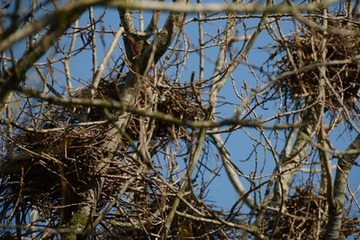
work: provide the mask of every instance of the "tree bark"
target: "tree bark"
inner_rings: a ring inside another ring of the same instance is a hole
[[[360,145],[360,133],[349,146],[346,150],[346,152],[351,151],[355,151],[355,153],[343,154],[345,155],[341,156],[338,162],[335,179],[333,191],[334,206],[329,205],[329,218],[327,228],[324,239],[334,240],[339,239],[344,209],[344,204],[346,196],[346,192],[348,181],[348,176],[353,165],[356,159],[359,155]]]

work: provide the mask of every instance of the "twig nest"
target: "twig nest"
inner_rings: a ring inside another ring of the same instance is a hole
[[[287,212],[283,213],[271,210],[267,211],[267,227],[268,235],[272,236],[273,239],[322,239],[325,233],[328,221],[326,199],[324,197],[314,193],[312,185],[302,188],[296,188],[292,196],[290,196],[288,200],[283,203],[286,206]],[[343,223],[340,230],[340,239],[347,239],[348,236],[354,236],[359,234],[360,228],[360,221],[356,218],[347,217],[344,213],[343,218]]]
[[[105,140],[107,130],[104,124],[95,126],[62,128],[56,131],[42,132],[26,132],[17,136],[14,140],[20,148],[15,150],[17,153],[15,159],[7,159],[3,162],[2,169],[4,170],[1,174],[2,177],[8,176],[9,181],[18,184],[8,184],[7,187],[10,194],[14,199],[8,199],[9,202],[21,196],[25,201],[37,206],[41,205],[50,206],[52,201],[67,196],[74,196],[83,189],[90,180],[101,173],[97,170],[98,161],[107,154],[106,150],[99,148],[100,144]],[[6,164],[13,167],[4,169]]]
[[[152,110],[150,106],[149,112],[155,110],[172,116],[181,120],[187,120],[192,121],[204,119],[205,114],[200,106],[201,98],[201,88],[200,84],[192,83],[175,84],[175,83],[166,82],[166,84],[154,87],[155,86],[147,86],[144,84],[143,88],[138,89],[139,95],[139,100],[136,107],[141,108],[149,108],[149,106],[154,104],[145,99],[153,99],[152,94],[157,95],[156,108]],[[181,136],[186,135],[186,130],[181,126],[177,126],[158,119],[154,121],[157,127],[154,133],[154,138],[158,138],[176,135]],[[105,99],[118,100],[122,87],[122,83],[117,83],[105,81],[102,81],[97,91],[95,98]],[[134,115],[128,127],[128,135],[136,139],[140,128],[139,125],[139,117]],[[91,108],[89,115],[89,121],[94,121],[105,120],[107,119],[101,108]],[[89,88],[83,88],[78,93],[78,97],[87,98],[91,96]],[[82,106],[76,106],[73,111],[73,115],[79,115],[82,110]]]
[[[108,136],[107,132],[114,126],[109,124],[102,108],[92,107],[89,112],[88,123],[78,123],[77,118],[85,108],[81,106],[58,106],[48,105],[44,114],[44,119],[40,119],[39,124],[34,127],[43,131],[27,131],[17,134],[12,141],[16,147],[14,150],[15,158],[10,156],[2,161],[0,177],[7,180],[0,184],[0,190],[8,195],[0,201],[0,206],[9,207],[4,212],[9,212],[14,205],[7,203],[14,203],[21,199],[21,204],[30,204],[37,207],[43,211],[55,207],[62,207],[74,201],[89,183],[98,176],[107,176],[103,192],[112,193],[121,189],[123,182],[112,176],[130,177],[129,172],[134,173],[138,170],[129,171],[129,167],[137,166],[138,162],[130,157],[132,150],[126,145],[118,149],[114,157],[114,161],[104,162],[109,153],[103,146],[104,142],[108,142],[112,136]],[[191,120],[202,119],[204,114],[198,106],[200,88],[189,84],[173,86],[165,86],[151,89],[154,94],[158,94],[160,100],[149,106],[152,111],[155,105],[157,110],[181,119]],[[174,137],[178,139],[185,138],[188,134],[186,128],[168,123],[155,120],[155,129],[152,138],[164,138],[166,143],[172,141]],[[118,100],[121,88],[121,83],[102,81],[94,98]],[[134,115],[127,130],[135,141],[139,135],[139,125],[138,116]],[[74,97],[85,98],[91,97],[90,88],[82,88],[74,93]],[[146,96],[147,92],[141,90],[137,108],[147,107]],[[110,164],[106,173],[101,169],[100,164]],[[145,182],[139,182],[139,188]],[[165,182],[157,185],[166,185]]]
[[[277,50],[273,56],[279,56],[279,60],[273,65],[277,70],[276,74],[293,73],[286,76],[276,83],[280,91],[292,100],[297,101],[304,99],[313,103],[319,100],[320,90],[320,80],[322,76],[321,71],[325,72],[325,103],[326,109],[335,112],[346,106],[349,110],[354,109],[360,87],[360,60],[358,56],[360,53],[360,37],[355,35],[343,35],[331,33],[325,34],[317,30],[304,28],[286,40],[279,43]],[[344,25],[341,29],[346,30],[358,30],[355,26]],[[336,21],[329,21],[330,26]]]

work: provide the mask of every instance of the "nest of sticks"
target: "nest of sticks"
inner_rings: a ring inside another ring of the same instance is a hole
[[[3,196],[0,201],[2,219],[8,219],[9,213],[18,211],[22,209],[26,212],[29,206],[38,210],[42,216],[63,216],[62,211],[70,205],[76,204],[78,193],[85,191],[86,187],[95,177],[102,176],[106,178],[99,206],[99,209],[108,202],[110,197],[116,195],[119,190],[123,188],[129,178],[135,177],[136,181],[126,192],[125,196],[132,196],[130,201],[124,202],[124,209],[134,208],[137,204],[141,204],[134,214],[144,216],[144,224],[147,217],[158,209],[160,204],[164,204],[164,211],[158,218],[164,217],[169,209],[165,207],[175,195],[170,188],[165,191],[170,194],[163,200],[158,186],[166,186],[170,183],[163,183],[164,179],[148,174],[141,174],[142,178],[135,174],[139,165],[139,161],[130,157],[136,150],[125,147],[117,151],[111,164],[104,161],[110,153],[102,147],[104,143],[110,141],[108,131],[114,127],[108,122],[103,109],[92,107],[88,116],[88,124],[79,124],[77,118],[84,108],[80,106],[58,106],[48,105],[44,117],[35,128],[42,130],[33,132],[29,131],[23,132],[10,139],[15,147],[14,151],[15,159],[9,155],[4,158],[1,165],[0,180],[0,192]],[[194,86],[188,85],[167,86],[152,89],[161,97],[157,104],[157,110],[184,120],[192,120],[203,119],[204,114],[199,107],[197,101],[199,93]],[[154,141],[159,138],[168,142],[172,141],[174,136],[180,139],[187,134],[187,130],[182,126],[178,126],[162,121],[154,120],[156,127],[153,134]],[[118,100],[122,83],[109,82],[103,81],[98,88],[95,98]],[[134,116],[126,131],[136,142],[139,132],[139,125],[138,116]],[[74,94],[75,97],[89,97],[90,88],[83,88]],[[179,223],[173,232],[182,231],[180,226],[186,227],[180,218]],[[99,168],[99,164],[110,164],[106,172]],[[159,225],[152,221],[150,228],[154,230],[159,229]],[[137,231],[138,227],[128,226],[126,232]],[[145,105],[144,100],[139,100],[139,107]],[[128,217],[123,214],[124,221],[129,221]],[[55,220],[47,218],[49,223]]]
[[[8,157],[1,165],[1,178],[6,180],[0,186],[0,191],[8,198],[2,199],[9,202],[15,202],[40,206],[45,208],[56,205],[63,205],[73,200],[65,198],[76,196],[77,193],[83,191],[84,187],[95,177],[101,174],[97,167],[99,163],[107,153],[100,146],[106,138],[107,125],[94,125],[85,127],[63,127],[58,130],[41,132],[25,132],[15,137],[14,143],[19,147],[15,149],[15,158]]]
[[[170,115],[181,120],[187,120],[192,121],[204,119],[205,114],[202,109],[201,104],[201,85],[197,83],[183,83],[185,84],[171,83],[166,79],[166,83],[160,86],[153,87],[148,85],[140,87],[137,91],[139,92],[139,100],[136,107],[141,108],[148,108],[149,102],[143,99],[150,99],[149,95],[157,94],[156,111],[158,111]],[[183,126],[179,126],[160,120],[155,120],[154,124],[156,128],[153,134],[153,138],[161,138],[174,135],[175,132],[177,136],[184,136],[187,134],[186,130]],[[113,81],[102,81],[97,90],[96,98],[115,100],[118,100],[120,95],[122,82],[118,83]],[[138,138],[139,126],[139,117],[134,114],[126,132],[134,139]],[[89,115],[89,121],[94,121],[105,120],[107,119],[102,110],[104,109],[92,108]],[[90,96],[90,88],[84,88],[77,92],[78,97],[85,98]],[[78,106],[72,110],[76,115],[80,114],[82,107]],[[154,105],[154,103],[150,103],[150,105]]]
[[[360,60],[358,56],[360,53],[360,37],[355,35],[341,35],[332,33],[326,34],[315,29],[309,29],[302,26],[302,30],[286,40],[280,42],[277,49],[271,58],[278,56],[279,60],[275,62],[274,67],[277,70],[276,75],[293,72],[275,83],[279,92],[283,93],[287,98],[297,102],[302,99],[306,99],[311,104],[319,100],[320,92],[320,88],[321,68],[323,68],[326,76],[325,89],[325,108],[333,113],[341,111],[340,109],[345,107],[350,110],[354,109],[360,87]],[[345,30],[358,30],[358,26],[343,23],[341,27],[336,27]],[[341,24],[340,20],[329,21],[329,28],[336,24]],[[323,53],[325,53],[325,60],[324,58]]]
[[[267,212],[267,227],[268,235],[275,239],[323,239],[326,229],[327,224],[326,205],[326,199],[314,193],[311,187],[304,188],[296,188],[294,194],[284,203],[288,212],[284,213],[279,213],[273,210]],[[348,236],[360,236],[360,220],[356,218],[353,218],[343,215],[343,222],[340,233],[341,239],[347,239]]]

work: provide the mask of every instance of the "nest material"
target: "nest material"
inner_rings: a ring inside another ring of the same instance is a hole
[[[157,88],[159,99],[157,106],[157,111],[168,114],[181,120],[187,120],[192,121],[204,119],[205,114],[204,113],[199,105],[198,99],[200,95],[199,93],[199,89],[195,90],[195,87],[188,84],[174,84],[173,86],[161,87]],[[187,130],[182,126],[177,126],[171,123],[164,121],[160,120],[156,120],[155,123],[156,128],[154,134],[155,138],[171,136],[171,138],[184,138],[187,134]]]
[[[327,225],[326,204],[326,200],[322,197],[312,192],[311,187],[305,188],[297,188],[295,192],[285,204],[287,211],[286,213],[280,213],[273,211],[268,211],[267,227],[268,235],[275,239],[323,239]],[[343,215],[343,222],[340,233],[340,239],[347,239],[347,236],[360,236],[360,221],[356,218],[351,218]]]
[[[96,169],[99,161],[107,154],[105,150],[98,147],[107,140],[106,137],[107,128],[111,127],[108,123],[100,121],[107,119],[102,109],[93,107],[90,111],[88,118],[89,122],[99,121],[101,122],[90,126],[77,126],[77,118],[83,109],[79,106],[63,107],[48,106],[46,117],[40,125],[49,132],[26,132],[18,135],[13,140],[17,146],[20,146],[19,151],[25,153],[32,161],[19,161],[15,164],[20,166],[11,171],[16,174],[10,180],[16,182],[25,181],[26,187],[31,181],[31,185],[39,187],[35,194],[54,192],[60,192],[63,181],[74,191],[82,188],[94,175],[99,174]],[[175,87],[161,88],[156,89],[161,99],[157,105],[158,110],[184,120],[193,120],[203,118],[203,114],[194,100],[196,94],[190,86],[178,86]],[[153,138],[165,137],[176,134],[179,138],[186,133],[186,129],[183,127],[156,120],[155,123],[156,128],[153,134]],[[114,100],[118,99],[120,86],[112,82],[103,81],[100,85],[95,98],[110,99]],[[137,116],[134,116],[127,130],[129,135],[135,140],[139,133],[139,122]],[[84,88],[76,93],[76,97],[90,97],[90,88]],[[45,155],[37,157],[36,153],[45,151]],[[25,167],[25,175],[19,173],[21,168]],[[7,165],[12,164],[10,159]],[[31,189],[30,192],[34,193],[34,189]],[[124,139],[125,142],[130,139]],[[42,181],[46,179],[49,181]]]
[[[19,197],[24,202],[36,206],[49,206],[62,199],[64,205],[67,200],[63,199],[67,196],[74,196],[83,190],[87,183],[96,176],[101,174],[97,168],[99,162],[107,152],[99,148],[100,144],[105,140],[106,127],[102,125],[88,127],[64,128],[58,131],[51,131],[43,133],[31,133],[29,132],[18,135],[15,139],[16,145],[20,146],[16,159],[10,159],[2,162],[2,177],[8,177],[8,184],[2,184],[0,187],[3,192],[6,187],[10,197],[6,201],[16,201]]]
[[[153,94],[157,95],[156,110],[182,120],[188,120],[193,121],[203,119],[205,115],[200,106],[200,93],[201,89],[195,84],[171,84],[168,82],[164,85],[162,85],[155,88],[148,86],[142,88],[138,90],[140,97],[137,107],[142,108],[148,108],[149,103],[144,101],[144,99],[151,99]],[[96,98],[115,100],[118,100],[121,91],[122,83],[121,81],[120,84],[113,81],[102,81],[97,90]],[[155,125],[156,127],[153,138],[157,138],[175,135],[182,136],[186,135],[186,130],[181,126],[176,126],[173,124],[160,120],[155,120]],[[128,135],[136,139],[138,137],[139,125],[139,118],[134,115],[128,127]],[[89,115],[89,121],[95,121],[107,119],[102,109],[92,108]],[[86,98],[90,96],[90,88],[84,88],[78,91],[78,97]],[[77,105],[73,111],[76,116],[80,114],[82,107]]]
[[[301,69],[313,65],[314,67],[297,74],[288,75],[283,80],[276,82],[279,89],[289,98],[295,101],[304,98],[313,102],[317,101],[320,93],[320,70],[321,66],[323,49],[326,53],[326,63],[332,63],[325,66],[327,82],[325,88],[325,108],[333,112],[339,111],[344,106],[350,109],[354,109],[354,104],[358,97],[357,94],[360,88],[360,61],[354,57],[360,54],[360,38],[357,36],[346,36],[334,34],[329,34],[325,35],[317,30],[309,30],[305,28],[302,32],[298,33],[287,40],[280,43],[275,54],[280,56],[280,59],[276,62],[274,67],[278,69],[277,75]],[[349,26],[345,25],[342,29],[349,29],[356,30],[355,26]],[[348,63],[335,64],[336,61],[341,61],[346,59]],[[324,37],[326,40],[326,45],[322,48],[323,43]],[[315,63],[321,64],[315,67]],[[287,53],[287,49],[290,54]]]
[[[77,204],[77,194],[85,190],[87,184],[94,178],[101,175],[106,179],[97,208],[101,209],[116,197],[117,207],[103,220],[108,223],[106,230],[100,227],[96,230],[101,239],[148,239],[159,234],[177,194],[177,188],[171,187],[172,183],[160,176],[155,171],[147,170],[138,175],[140,165],[139,161],[130,156],[134,153],[127,150],[119,150],[114,158],[110,162],[106,172],[102,172],[98,165],[107,153],[106,151],[97,147],[105,140],[106,125],[84,128],[80,127],[48,133],[24,134],[17,137],[18,144],[22,144],[23,148],[32,149],[55,149],[57,145],[67,144],[67,148],[61,148],[61,152],[54,152],[47,157],[35,157],[23,164],[19,170],[9,174],[8,184],[2,185],[8,189],[1,189],[2,192],[7,191],[6,198],[2,200],[13,203],[18,202],[19,208],[29,206],[37,209],[42,216],[53,217],[50,221],[64,217],[62,213],[63,209],[70,209]],[[175,239],[202,236],[212,236],[216,238],[225,238],[222,232],[225,227],[191,219],[177,215],[170,230],[170,235]],[[191,204],[193,208],[204,209],[196,199],[196,195],[188,194],[183,198]],[[182,201],[177,210],[199,218],[198,213],[187,209],[188,207]],[[2,214],[13,210],[4,208]],[[125,188],[127,192],[118,195]]]
[[[149,224],[148,230],[155,232],[161,228],[158,222],[163,222],[168,210],[165,205],[171,204],[172,200],[176,194],[171,188],[166,189],[169,183],[163,183],[164,179],[148,174],[142,174],[140,179],[137,173],[139,166],[138,160],[132,158],[128,148],[119,149],[116,153],[105,173],[98,167],[109,154],[106,150],[102,148],[104,142],[109,141],[107,131],[114,126],[103,120],[107,120],[103,109],[92,107],[88,116],[88,122],[95,122],[89,126],[78,125],[77,118],[83,109],[81,106],[75,106],[65,107],[48,105],[43,119],[41,119],[38,128],[43,128],[46,132],[24,132],[14,137],[13,141],[17,148],[15,154],[22,153],[24,159],[19,158],[13,159],[3,159],[1,167],[0,180],[0,192],[5,197],[0,200],[0,214],[5,220],[10,212],[25,209],[29,206],[36,209],[46,217],[62,216],[63,209],[76,205],[79,193],[83,192],[91,181],[98,176],[104,176],[106,180],[102,192],[102,197],[98,205],[99,209],[109,201],[109,197],[116,196],[131,177],[137,179],[131,186],[124,196],[132,196],[130,200],[119,200],[128,214],[133,213],[135,218]],[[204,114],[200,109],[195,99],[198,93],[189,85],[178,85],[169,87],[161,87],[152,90],[158,94],[160,100],[157,104],[157,110],[181,119],[191,120],[202,119]],[[185,128],[164,122],[155,120],[155,126],[158,126],[153,133],[153,138],[164,138],[170,140],[169,135],[180,138],[187,133]],[[95,98],[118,100],[121,87],[118,83],[104,81],[100,84]],[[134,116],[127,129],[129,135],[135,140],[139,133],[139,123],[138,116]],[[122,226],[117,234],[124,236],[133,231],[142,231],[143,227],[130,225],[124,228]],[[179,217],[171,232],[176,235],[185,226],[186,218]],[[90,96],[90,88],[83,88],[74,94],[75,97],[81,97],[85,98]],[[159,209],[159,204],[164,204],[162,214],[149,223],[148,219]],[[128,223],[130,217],[122,212],[116,217]],[[137,107],[142,107],[146,104],[142,94]],[[160,191],[169,192],[166,198],[162,199]],[[196,196],[189,196],[187,201],[191,202]],[[197,226],[191,226],[193,232]],[[160,190],[158,186],[165,186]],[[49,223],[55,219],[48,219]],[[116,232],[116,225],[112,231]]]

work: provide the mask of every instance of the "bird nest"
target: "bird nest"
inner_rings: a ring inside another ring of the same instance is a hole
[[[148,95],[156,95],[158,99],[156,102],[156,111],[164,113],[181,120],[194,121],[204,119],[205,113],[202,111],[200,99],[201,91],[199,84],[180,84],[170,83],[168,79],[165,84],[156,87],[148,86],[138,89],[140,97],[136,107],[141,108],[149,108],[149,102],[145,102],[144,99],[151,99],[153,96]],[[160,119],[155,119],[154,125],[156,126],[153,136],[155,138],[161,138],[169,136],[174,136],[174,132],[179,137],[184,137],[187,133],[186,129],[182,126],[175,125]],[[115,100],[118,100],[121,90],[122,82],[118,83],[113,81],[102,81],[97,90],[96,98]],[[134,114],[127,129],[127,132],[132,138],[137,139],[139,134],[139,116]],[[89,114],[89,121],[107,120],[102,108],[92,108]],[[90,97],[90,88],[83,88],[78,93],[78,97]],[[78,115],[81,111],[82,107],[78,105],[73,111]],[[154,105],[154,103],[150,103],[150,105]]]
[[[85,108],[78,106],[54,106],[49,104],[43,118],[35,128],[41,131],[25,131],[16,135],[11,140],[15,147],[13,153],[3,158],[0,167],[0,193],[3,197],[0,201],[0,214],[3,219],[7,219],[9,213],[25,209],[30,205],[46,216],[62,216],[62,210],[78,202],[77,198],[96,177],[102,176],[106,178],[99,206],[100,208],[105,205],[109,197],[116,195],[119,190],[123,188],[129,178],[136,178],[136,182],[124,195],[135,196],[137,202],[146,201],[143,206],[147,205],[146,215],[156,210],[158,204],[162,201],[169,205],[174,193],[164,200],[161,200],[158,190],[152,192],[152,188],[156,189],[160,186],[167,186],[163,178],[149,177],[152,173],[142,175],[143,179],[138,179],[139,177],[136,173],[140,165],[139,161],[131,157],[135,150],[128,146],[117,150],[111,163],[105,161],[110,153],[103,147],[105,143],[110,141],[108,131],[114,127],[108,120],[102,108],[91,107],[88,117],[88,122],[80,124],[78,117]],[[202,119],[204,114],[196,101],[198,93],[192,85],[178,85],[177,86],[161,87],[154,89],[161,98],[157,103],[157,110],[183,120],[193,120]],[[188,133],[183,126],[176,126],[161,120],[155,120],[154,139],[161,138],[171,142],[168,136],[180,138]],[[95,98],[117,100],[120,92],[121,84],[103,81],[98,88]],[[139,117],[134,114],[133,119],[127,129],[127,133],[136,141],[139,134]],[[85,98],[90,96],[90,88],[83,88],[74,94],[75,97]],[[145,200],[143,190],[146,185],[150,188]],[[104,172],[100,166],[105,164],[109,165]],[[125,208],[134,207],[133,201]],[[144,106],[144,101],[140,100],[139,107]],[[146,211],[139,207],[140,211]],[[48,219],[50,223],[54,219]]]
[[[345,107],[351,110],[354,106],[360,87],[360,64],[358,56],[360,53],[360,40],[359,36],[353,35],[341,35],[332,33],[326,34],[318,30],[305,28],[300,32],[295,34],[286,40],[280,42],[276,51],[272,57],[279,56],[279,60],[275,62],[274,66],[277,71],[277,75],[286,74],[281,80],[275,83],[281,93],[297,103],[301,99],[305,99],[311,103],[318,101],[321,94],[320,82],[323,78],[325,81],[324,91],[325,95],[325,107],[332,112],[336,112]],[[358,30],[355,26],[344,25],[341,29],[346,30]]]
[[[3,200],[11,202],[20,202],[36,206],[49,207],[53,204],[60,205],[60,198],[66,204],[66,197],[75,196],[77,192],[81,192],[87,184],[95,177],[101,174],[98,169],[99,160],[103,159],[107,152],[99,147],[106,138],[106,132],[108,127],[104,125],[94,125],[86,127],[63,127],[58,130],[54,129],[44,129],[46,132],[27,132],[20,134],[13,140],[16,146],[14,153],[15,157],[8,156],[2,161],[1,170],[1,178],[6,180],[0,184],[1,191],[8,197]]]
[[[284,204],[287,210],[285,213],[281,213],[271,210],[267,212],[267,227],[268,235],[275,239],[323,239],[326,229],[328,219],[326,212],[327,212],[326,199],[312,192],[311,187],[304,188],[297,188],[292,196]],[[352,218],[344,215],[340,232],[340,239],[347,239],[348,236],[360,236],[360,221],[356,218]]]

